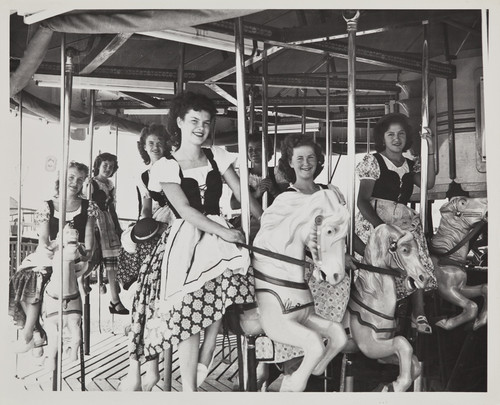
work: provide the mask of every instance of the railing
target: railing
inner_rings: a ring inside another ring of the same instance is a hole
[[[17,269],[16,256],[16,252],[17,242],[16,238],[11,238],[9,245],[9,276],[11,276]],[[32,239],[23,238],[21,245],[21,256],[20,254],[21,261],[28,255],[34,252],[38,244],[38,242]]]

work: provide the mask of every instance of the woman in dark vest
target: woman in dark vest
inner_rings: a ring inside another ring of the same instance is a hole
[[[39,236],[39,240],[36,252],[26,258],[10,280],[9,299],[9,311],[15,322],[23,328],[20,333],[19,340],[15,342],[14,351],[20,353],[42,346],[46,344],[46,337],[39,321],[43,293],[52,273],[52,257],[57,245],[57,237],[59,229],[59,180],[56,180],[56,193],[53,199],[45,201],[42,206],[35,214],[35,220]],[[95,221],[98,208],[94,203],[83,198],[82,191],[84,182],[90,172],[86,165],[72,161],[69,165],[67,173],[66,222],[71,224],[78,232],[78,241],[85,245],[86,255],[82,257],[83,261],[88,260],[93,245]]]
[[[433,275],[434,270],[429,254],[419,217],[415,212],[406,206],[413,192],[414,185],[421,186],[419,162],[404,157],[403,153],[411,147],[412,143],[411,129],[406,116],[399,113],[391,113],[381,118],[374,127],[374,140],[377,153],[366,155],[362,161],[357,165],[356,171],[360,179],[360,183],[357,204],[359,211],[356,221],[356,232],[365,243],[373,228],[383,223],[390,223],[411,231],[417,241],[421,258],[427,270]],[[428,334],[433,333],[424,312],[423,290],[419,289],[411,295],[412,309],[411,324],[418,332]],[[428,140],[429,149],[427,188],[431,189],[435,183],[434,147],[429,129],[423,136],[423,141]],[[410,294],[398,277],[396,281],[398,299],[402,299]],[[426,289],[432,289],[436,287],[435,277],[431,276],[431,280]]]
[[[151,268],[150,272],[162,277],[150,281],[151,295],[155,289],[157,298],[154,307],[147,309],[146,318],[140,328],[131,331],[129,351],[132,359],[143,357],[150,360],[158,356],[165,348],[178,346],[180,368],[183,391],[196,391],[207,375],[215,348],[215,341],[225,309],[230,305],[254,302],[253,276],[248,272],[250,263],[248,252],[237,247],[235,243],[245,241],[242,233],[229,227],[227,222],[220,216],[219,200],[222,194],[222,179],[240,199],[239,179],[232,166],[233,156],[220,147],[201,148],[209,135],[216,112],[213,102],[205,96],[188,92],[179,95],[172,100],[167,125],[168,140],[167,149],[168,156],[158,160],[151,169],[148,188],[155,192],[163,191],[176,218],[163,234],[154,251],[142,264]],[[251,197],[250,205],[253,215],[260,219],[262,210],[256,201]],[[200,333],[203,329],[205,339],[200,348]],[[141,389],[128,381],[128,388]]]

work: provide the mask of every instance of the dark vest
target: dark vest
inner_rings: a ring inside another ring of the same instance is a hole
[[[98,183],[93,179],[92,182],[92,199],[97,205],[101,211],[108,211],[109,206],[113,201],[113,199],[111,195],[108,197],[105,191],[101,189],[100,188]]]
[[[380,177],[376,180],[372,194],[372,197],[394,201],[404,204],[408,203],[412,194],[414,185],[413,179],[414,171],[413,173],[414,162],[406,158],[409,168],[409,173],[404,174],[401,180],[398,174],[388,168],[383,157],[379,153],[375,153],[374,156],[377,160],[380,168]]]
[[[210,214],[219,215],[220,213],[219,201],[222,194],[222,179],[217,164],[214,159],[212,150],[207,148],[202,148],[203,151],[212,168],[212,170],[207,174],[206,183],[206,188],[204,196],[204,203],[202,204],[198,181],[191,178],[185,178],[180,167],[179,168],[179,174],[181,181],[181,188],[186,196],[191,207],[196,209],[206,215]],[[167,203],[177,218],[180,218],[180,216],[167,198]],[[167,157],[167,159],[175,159],[172,157]]]
[[[158,203],[160,207],[167,205],[167,200],[163,191],[158,192],[152,191],[148,188],[149,182],[149,170],[145,170],[141,175],[141,178],[144,184],[148,190],[150,195],[152,199]],[[139,217],[142,209],[142,197],[140,193],[138,186],[137,189],[139,205]]]
[[[87,222],[88,216],[88,212],[89,200],[83,199],[81,203],[81,212],[73,218],[70,222],[74,228],[78,231],[79,235],[78,241],[81,243],[85,243],[85,230]],[[55,240],[58,234],[59,230],[59,219],[54,217],[55,208],[52,199],[47,201],[49,208],[50,212],[49,223],[49,232],[50,240]]]
[[[283,191],[288,192],[296,192],[298,191],[291,187],[290,187]],[[319,185],[321,189],[328,189],[328,185],[318,183],[318,185]]]

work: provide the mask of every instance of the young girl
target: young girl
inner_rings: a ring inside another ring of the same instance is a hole
[[[202,144],[207,140],[216,109],[212,101],[205,96],[188,92],[180,94],[172,102],[168,118],[167,128],[171,150],[168,157],[161,158],[151,169],[149,189],[156,192],[163,191],[176,218],[171,226],[163,235],[156,248],[156,252],[143,265],[161,269],[162,280],[155,283],[161,294],[154,310],[149,314],[142,329],[131,333],[131,357],[136,358],[143,355],[148,359],[156,357],[168,346],[178,346],[180,368],[183,391],[195,391],[207,375],[215,348],[215,341],[226,307],[234,303],[249,303],[254,301],[253,278],[248,272],[250,262],[248,252],[237,248],[235,243],[245,241],[242,233],[229,227],[227,223],[220,215],[219,200],[222,193],[222,178],[239,199],[240,195],[239,180],[233,168],[231,155],[220,147],[202,148]],[[259,218],[263,210],[252,197],[250,203],[252,213]],[[199,347],[201,330],[205,337],[203,345]]]
[[[122,232],[115,209],[115,189],[113,183],[110,179],[118,169],[117,157],[109,153],[102,153],[96,157],[93,168],[92,191],[92,200],[95,201],[99,208],[99,214],[97,220],[99,230],[101,247],[103,260],[109,282],[111,300],[109,306],[110,313],[124,315],[129,314],[129,311],[122,304],[119,296],[120,288],[116,276],[118,264],[118,258],[121,246],[120,237]]]
[[[52,271],[52,257],[57,244],[56,240],[59,229],[59,180],[56,180],[56,193],[53,199],[45,201],[40,209],[35,213],[35,221],[37,225],[39,237],[39,242],[36,252],[25,259],[18,270],[10,280],[9,296],[10,300],[9,310],[17,324],[24,327],[21,331],[19,338],[14,347],[14,351],[18,353],[26,352],[34,347],[40,347],[46,344],[46,337],[39,321],[41,305],[44,289],[50,278]],[[83,184],[89,173],[87,165],[72,161],[69,165],[67,172],[66,217],[67,223],[71,223],[77,230],[79,234],[79,242],[86,245],[86,255],[82,260],[88,260],[93,245],[95,221],[98,209],[95,204],[85,199],[82,195]]]

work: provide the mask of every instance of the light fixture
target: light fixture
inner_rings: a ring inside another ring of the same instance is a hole
[[[139,34],[168,40],[221,50],[234,53],[235,51],[235,41],[234,36],[200,29],[192,27],[183,28],[183,29],[146,32],[140,32]],[[248,39],[244,41],[244,53],[248,56],[253,54],[253,41]],[[263,48],[263,42],[257,42],[257,48],[261,51]]]
[[[277,130],[277,134],[294,133],[302,133],[302,124],[279,124]],[[320,123],[318,122],[309,122],[311,123],[306,123],[305,131],[306,133],[311,132],[315,132],[320,130]],[[262,127],[260,127],[261,132],[262,131]]]
[[[173,82],[142,80],[120,79],[104,78],[77,76],[73,76],[73,83],[72,87],[75,89],[88,89],[112,91],[123,91],[160,94],[175,94]],[[33,79],[38,86],[43,87],[51,87],[60,88],[61,84],[61,77],[58,75],[34,74]]]
[[[125,109],[123,110],[123,114],[128,115],[164,115],[168,114],[169,110],[170,109],[160,108],[137,108],[133,109]]]

